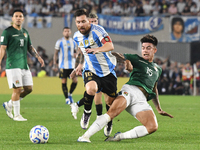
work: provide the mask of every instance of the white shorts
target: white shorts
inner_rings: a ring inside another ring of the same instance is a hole
[[[28,70],[16,68],[17,69],[6,69],[6,73],[8,84],[10,89],[14,87],[32,86],[33,84],[32,75],[29,69]]]
[[[145,96],[143,93],[137,86],[125,84],[125,86],[124,84],[121,90],[122,94],[122,96],[124,96],[127,102],[126,111],[136,118],[137,120],[136,115],[137,113],[143,111],[147,110],[151,110],[153,111],[152,107],[149,105]]]

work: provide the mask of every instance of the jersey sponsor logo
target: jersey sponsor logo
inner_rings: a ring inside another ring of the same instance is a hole
[[[12,35],[12,37],[19,36],[18,34],[14,34],[16,35]]]
[[[153,74],[152,68],[151,70],[148,66],[147,68],[147,74],[150,76],[154,75]]]
[[[1,42],[5,41],[4,40],[4,36],[1,36]]]

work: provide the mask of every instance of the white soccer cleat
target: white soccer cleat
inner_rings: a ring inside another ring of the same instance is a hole
[[[82,129],[86,130],[87,129],[89,125],[89,121],[90,119],[91,113],[86,113],[84,112],[81,119],[80,124],[82,128]]]
[[[6,114],[7,114],[9,118],[13,119],[12,109],[13,108],[8,106],[8,102],[4,102],[3,105],[4,109],[6,110]]]
[[[15,121],[26,121],[28,120],[24,118],[20,115],[16,116],[12,119]]]
[[[106,139],[104,140],[107,141],[121,141],[120,136],[121,132],[117,132],[114,136],[115,137],[109,137]]]
[[[89,138],[82,136],[80,137],[79,137],[77,141],[80,142],[92,143],[91,142],[89,139]]]
[[[104,128],[104,135],[107,137],[109,137],[112,131],[112,121],[110,121]]]
[[[73,103],[69,106],[71,106],[71,110],[72,116],[75,118],[73,119],[77,119],[77,114],[79,110],[78,107],[77,103]]]

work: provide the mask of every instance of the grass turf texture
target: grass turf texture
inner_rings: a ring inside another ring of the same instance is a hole
[[[90,139],[92,143],[81,143],[77,142],[78,137],[82,135],[85,131],[80,126],[80,121],[83,111],[83,107],[79,108],[78,119],[74,120],[71,115],[70,106],[65,104],[64,95],[28,95],[24,100],[21,101],[21,115],[29,120],[26,122],[17,122],[8,118],[2,106],[0,109],[1,122],[0,137],[0,149],[7,150],[15,149],[16,150],[33,150],[37,149],[46,150],[62,150],[66,149],[77,150],[89,150],[93,149],[98,150],[112,150],[120,149],[127,150],[131,149],[152,150],[200,150],[200,118],[199,120],[200,113],[199,109],[200,99],[199,97],[187,96],[160,96],[160,102],[163,110],[173,115],[173,119],[158,114],[150,100],[150,104],[153,108],[158,120],[159,127],[157,131],[154,133],[145,137],[136,139],[125,140],[118,142],[104,142],[105,137],[103,133],[103,129],[91,137]],[[114,119],[113,126],[112,136],[119,131],[124,132],[131,129],[141,124],[124,110],[119,116]],[[43,125],[47,127],[50,133],[50,137],[47,144],[33,144],[29,139],[29,132],[34,125]],[[0,102],[1,104],[10,99],[10,95],[1,95]],[[93,112],[90,121],[90,126],[96,118],[96,111],[93,103]],[[83,95],[72,95],[75,101],[79,100]],[[105,114],[105,103],[103,109]]]

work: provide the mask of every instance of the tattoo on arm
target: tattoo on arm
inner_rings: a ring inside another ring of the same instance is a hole
[[[37,58],[39,57],[39,54],[38,54],[36,49],[31,45],[28,50],[31,55]]]
[[[84,56],[82,52],[79,52],[77,58],[76,57],[75,67],[77,67],[79,63],[82,64],[84,63]]]
[[[112,52],[112,54],[116,57],[119,62],[123,62],[126,61],[125,56],[124,58],[123,54],[115,52]]]

